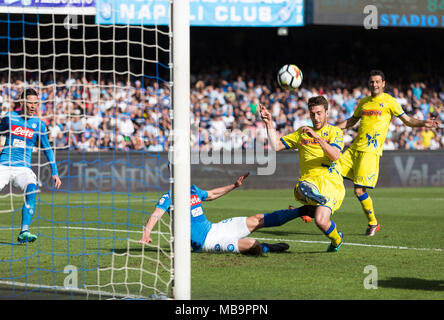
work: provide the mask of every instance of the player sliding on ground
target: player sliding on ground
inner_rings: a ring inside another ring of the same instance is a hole
[[[304,126],[280,139],[274,127],[272,116],[264,105],[260,105],[261,116],[266,126],[267,132],[271,146],[276,151],[287,149],[297,149],[299,154],[301,175],[294,190],[294,195],[297,200],[311,209],[308,215],[314,217],[316,225],[332,242],[327,248],[328,252],[338,251],[343,242],[343,234],[337,228],[335,224],[330,218],[333,213],[340,208],[345,194],[343,180],[338,163],[344,143],[342,130],[327,123],[328,117],[328,102],[323,96],[309,98],[308,109],[314,127]]]
[[[281,252],[288,249],[289,245],[285,243],[267,244],[269,243],[260,243],[256,240],[252,238],[246,238],[249,234],[261,228],[272,227],[279,226],[291,220],[305,215],[307,208],[305,207],[275,211],[275,212],[263,214],[258,214],[248,217],[236,217],[227,219],[217,223],[212,223],[207,220],[203,210],[202,201],[209,201],[217,199],[242,185],[244,179],[248,177],[249,173],[237,178],[236,183],[206,191],[200,189],[194,185],[191,186],[190,198],[191,212],[191,245],[193,252],[231,252],[256,255],[269,252]],[[144,244],[152,242],[151,236],[151,232],[157,221],[159,221],[165,212],[169,212],[171,200],[169,191],[160,198],[145,226],[143,235],[138,243]]]
[[[32,156],[33,148],[38,144],[42,147],[46,157],[50,163],[54,182],[57,189],[61,187],[61,181],[58,176],[58,170],[54,159],[54,155],[48,140],[48,135],[45,123],[36,116],[39,106],[39,100],[37,92],[33,89],[25,89],[21,96],[21,112],[10,111],[1,119],[0,126],[0,135],[6,135],[5,143],[0,156],[0,191],[10,182],[22,189],[25,193],[25,200],[22,210],[22,216],[21,231],[17,239],[18,243],[32,242],[36,240],[37,236],[29,232],[29,228],[35,211],[35,204],[37,189],[37,178],[31,168]]]
[[[360,101],[352,116],[352,117],[336,125],[340,128],[344,129],[352,127],[360,120],[358,133],[352,144],[344,153],[339,160],[344,178],[351,180],[354,184],[354,191],[355,195],[360,202],[364,213],[368,220],[368,225],[365,234],[368,236],[374,236],[380,229],[380,225],[376,218],[372,200],[366,191],[367,188],[372,189],[376,186],[379,174],[379,163],[383,150],[383,146],[392,118],[397,117],[406,125],[410,127],[416,127],[439,128],[439,121],[432,119],[420,120],[409,116],[405,113],[400,104],[390,95],[384,92],[386,84],[384,73],[379,70],[374,70],[370,72],[368,83],[371,95],[360,100]]]

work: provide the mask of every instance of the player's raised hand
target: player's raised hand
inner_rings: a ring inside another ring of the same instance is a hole
[[[305,133],[314,138],[319,138],[319,137],[314,131],[311,127],[305,126],[301,128],[301,132],[304,133]]]
[[[53,176],[52,176],[54,181],[54,185],[56,189],[59,189],[62,183],[59,177],[60,176],[55,175]]]
[[[249,175],[250,174],[248,171],[247,173],[239,177],[238,178],[235,183],[235,187],[238,187],[242,185],[244,179],[246,179]]]
[[[263,104],[259,104],[260,106],[260,114],[262,119],[266,125],[268,125],[272,123],[272,116],[271,114]]]

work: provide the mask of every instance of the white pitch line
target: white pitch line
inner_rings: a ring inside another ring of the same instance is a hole
[[[405,250],[426,251],[435,251],[440,252],[444,251],[444,249],[440,248],[418,248],[402,246],[386,245],[355,243],[344,242],[343,246],[352,246],[369,247],[391,249]],[[132,230],[112,229],[102,229],[86,227],[62,226],[58,226],[54,228],[67,229],[83,230],[92,231],[117,232],[135,233],[142,234],[143,231]],[[273,238],[265,238],[251,237],[257,240],[268,241],[283,241],[300,243],[317,244],[329,244],[329,241],[302,240],[295,239]],[[21,228],[19,227],[0,228],[0,231],[7,230],[18,230]],[[167,235],[171,233],[165,232],[152,231],[153,234],[162,234]],[[48,226],[44,226],[39,229],[51,229],[54,227]]]
[[[116,232],[122,232],[139,233],[143,233],[143,229],[142,231],[131,230],[113,229],[109,229],[84,227],[64,226],[59,226],[55,227],[49,226],[40,226],[42,227],[38,227],[38,229],[51,229],[55,228],[64,229],[85,230],[90,231],[95,231]],[[0,227],[0,231],[5,230],[20,230],[20,227],[10,227],[4,228]],[[154,231],[151,233],[160,233],[155,231]],[[169,234],[167,233],[166,233],[164,234]]]
[[[153,203],[157,202],[157,200],[151,199],[145,198],[147,199],[142,199],[122,200],[114,200],[104,201],[100,200],[100,204],[99,204],[97,200],[70,200],[68,204],[68,205],[67,204],[67,202],[51,202],[46,200],[42,200],[39,202],[45,202],[60,206],[64,205],[68,206],[74,204],[90,204],[95,203],[99,205],[103,203],[109,204],[118,203],[125,203],[142,202]],[[10,203],[0,203],[0,207],[6,206],[10,206]]]

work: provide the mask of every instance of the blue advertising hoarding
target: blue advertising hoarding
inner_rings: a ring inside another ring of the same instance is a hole
[[[304,26],[304,0],[190,0],[190,26],[214,26],[259,27]],[[100,24],[133,24],[156,25],[168,25],[170,12],[169,9],[169,0],[96,0],[96,22]]]

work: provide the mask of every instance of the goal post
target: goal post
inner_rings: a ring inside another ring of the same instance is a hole
[[[190,155],[190,51],[189,0],[172,1],[172,19],[173,41],[172,49],[173,61],[173,123],[173,155],[173,202],[174,206],[173,210],[174,250],[174,298],[181,300],[189,300],[191,296],[191,256],[190,233]]]

